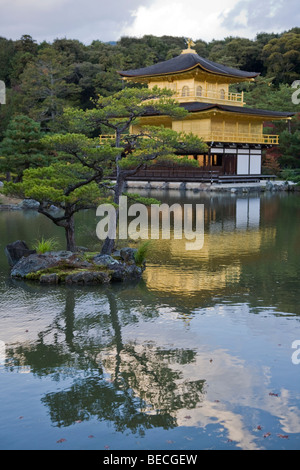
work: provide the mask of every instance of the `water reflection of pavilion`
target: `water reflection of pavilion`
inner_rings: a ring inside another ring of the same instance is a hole
[[[201,250],[186,251],[186,239],[156,240],[153,246],[153,257],[146,270],[144,276],[149,289],[162,293],[170,292],[182,295],[186,294],[201,293],[219,294],[223,290],[238,283],[240,279],[243,263],[253,262],[259,255],[265,246],[274,246],[276,232],[274,228],[260,226],[261,197],[240,197],[228,198],[228,204],[220,203],[219,199],[199,200],[199,194],[197,198],[191,198],[188,202],[194,201],[204,204],[204,244]],[[182,214],[175,211],[174,220]]]

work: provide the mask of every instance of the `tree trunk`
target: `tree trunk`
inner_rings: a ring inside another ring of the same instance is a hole
[[[114,202],[115,204],[119,204],[119,199],[122,194],[124,185],[124,179],[122,174],[122,170],[117,166],[117,175],[115,187]],[[115,248],[115,239],[112,239],[108,237],[105,240],[101,250],[101,254],[111,254]],[[119,209],[116,209],[116,218],[117,224],[118,226],[119,213]]]
[[[65,230],[67,245],[67,250],[73,252],[77,251],[76,250],[75,235],[75,229],[74,216],[72,216],[66,221]]]
[[[101,250],[101,254],[106,254],[110,255],[114,250],[115,246],[115,240],[108,237],[105,240]]]

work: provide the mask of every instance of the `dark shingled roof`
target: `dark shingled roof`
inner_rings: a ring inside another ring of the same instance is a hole
[[[280,117],[284,118],[291,117],[295,115],[295,113],[289,112],[283,112],[267,110],[237,106],[226,105],[206,103],[194,102],[189,103],[180,103],[184,108],[190,112],[197,112],[215,108],[221,109],[219,110],[223,111],[251,115],[271,117]]]
[[[266,110],[236,106],[225,105],[208,103],[196,102],[188,102],[186,103],[180,103],[180,107],[181,106],[191,113],[196,112],[206,111],[212,109],[217,109],[223,111],[242,114],[260,116],[268,118],[280,118],[284,119],[295,115],[295,113],[289,112],[283,112]],[[149,108],[149,109],[146,115],[158,115],[161,113],[155,112]]]
[[[153,65],[139,69],[123,71],[118,72],[121,76],[131,78],[139,77],[156,76],[172,74],[189,70],[199,67],[205,71],[207,71],[213,74],[218,74],[244,79],[249,79],[257,77],[259,73],[243,71],[241,70],[225,66],[208,60],[201,57],[195,53],[185,53],[163,62],[157,63]]]

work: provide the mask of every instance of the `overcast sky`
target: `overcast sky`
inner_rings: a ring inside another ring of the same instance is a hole
[[[299,0],[160,0],[0,0],[0,36],[10,39],[18,39],[24,34],[29,34],[38,42],[46,41],[51,42],[57,38],[77,39],[86,44],[90,44],[94,40],[99,40],[104,42],[117,40],[122,36],[132,36],[141,37],[146,34],[180,36],[190,37],[194,40],[201,39],[208,42],[214,39],[222,39],[228,36],[238,36],[252,39],[260,32],[282,32],[296,26],[300,26]]]

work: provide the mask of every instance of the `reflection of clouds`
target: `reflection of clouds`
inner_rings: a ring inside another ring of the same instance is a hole
[[[183,426],[196,426],[205,427],[210,424],[214,424],[218,423],[227,430],[227,434],[226,439],[234,441],[242,450],[258,450],[260,447],[255,442],[256,436],[247,430],[242,416],[233,412],[226,410],[224,406],[219,403],[205,401],[201,407],[193,411],[191,419],[187,420],[186,415],[187,413],[191,414],[191,410],[180,410],[177,416],[178,425]]]
[[[209,362],[209,355],[197,355],[196,363],[187,365],[182,372],[183,376],[196,377],[201,370],[201,377],[205,378],[206,384],[206,400],[196,410],[182,410],[177,415],[178,426],[199,426],[204,427],[210,424],[221,423],[228,432],[228,438],[239,443],[240,447],[244,449],[252,449],[256,448],[255,440],[257,435],[250,432],[242,416],[229,408],[240,406],[256,409],[260,409],[279,419],[283,432],[288,434],[300,432],[300,409],[290,404],[292,400],[288,390],[282,389],[278,397],[269,395],[270,389],[263,382],[260,369],[251,368],[244,362],[224,351],[215,351],[211,354],[213,362]],[[266,397],[262,400],[257,398],[256,388],[260,387],[260,394]],[[187,414],[191,415],[191,419],[187,421],[184,417]]]
[[[224,439],[231,439],[240,449],[254,449],[263,448],[266,444],[263,438],[263,433],[258,432],[257,427],[261,422],[254,423],[255,414],[265,413],[278,419],[282,434],[300,433],[300,410],[295,404],[295,399],[287,389],[282,389],[278,397],[270,395],[273,376],[274,358],[272,354],[270,338],[267,333],[266,317],[261,325],[262,330],[255,329],[252,333],[249,317],[250,313],[248,305],[239,305],[237,311],[233,310],[229,328],[233,328],[233,320],[240,325],[241,335],[238,342],[235,328],[230,332],[227,322],[233,307],[221,305],[218,313],[215,308],[205,309],[206,315],[201,320],[201,312],[190,321],[188,330],[181,327],[173,309],[169,314],[166,308],[161,316],[159,324],[144,324],[140,322],[133,332],[128,328],[123,329],[124,345],[135,338],[137,351],[142,355],[143,348],[147,347],[150,336],[153,353],[161,348],[175,348],[195,352],[193,360],[185,363],[171,362],[167,365],[177,376],[175,381],[177,389],[182,391],[184,383],[202,380],[204,385],[201,399],[192,407],[182,407],[172,412],[178,426],[205,428],[209,425],[219,424],[224,431]],[[250,347],[254,335],[258,340],[258,334],[261,349],[270,350],[263,363],[253,361],[253,354]],[[142,370],[140,379],[143,390],[152,389],[152,396],[149,392],[146,398],[154,398],[155,394],[151,380],[144,378]],[[211,323],[205,324],[210,312],[212,317],[219,313],[220,324],[212,329]],[[239,349],[239,340],[242,348],[245,341],[249,345],[248,354]],[[230,345],[231,339],[237,352],[233,352]],[[271,335],[273,324],[271,321],[270,331]],[[152,404],[159,402],[157,397]],[[138,386],[134,390],[138,395]]]
[[[200,372],[206,383],[206,398],[201,406],[193,410],[181,410],[177,415],[177,421],[179,426],[194,426],[205,427],[210,424],[214,424],[219,423],[227,432],[226,438],[236,442],[240,448],[253,450],[258,447],[255,443],[256,435],[251,433],[247,428],[247,424],[242,416],[231,409],[233,406],[242,405],[248,407],[247,398],[253,394],[253,387],[259,384],[259,377],[255,376],[255,373],[247,368],[245,362],[231,355],[224,350],[214,350],[209,355],[203,352],[198,354],[195,363],[185,366],[181,375],[191,377],[196,377]],[[186,420],[185,418],[186,413],[190,415],[192,419]]]
[[[176,360],[176,356],[171,354],[168,362],[168,355],[159,364],[160,350],[156,342],[148,343],[124,345],[126,352],[122,353],[118,371],[129,376],[134,372],[134,377],[130,384],[136,396],[145,400],[144,411],[154,414],[164,409],[168,410],[176,420],[177,426],[190,427],[200,427],[204,428],[209,425],[218,423],[227,431],[226,438],[236,442],[241,449],[257,449],[258,447],[255,442],[257,436],[248,429],[243,417],[239,414],[230,409],[239,403],[248,406],[246,397],[251,395],[253,386],[258,385],[259,379],[246,368],[244,362],[233,357],[223,350],[215,350],[209,355],[204,352],[199,352],[193,361],[183,364]],[[103,351],[98,358],[115,381],[114,371],[116,367],[116,355]],[[189,390],[189,385],[203,382],[204,388],[200,390],[193,407],[189,401],[181,399]],[[153,379],[156,373],[158,376],[163,364],[169,372],[175,386],[174,393],[170,393],[170,383],[163,382],[160,384]],[[182,405],[177,409],[172,406],[174,400]],[[137,357],[142,358],[148,362],[138,363]],[[169,350],[165,344],[165,351]],[[180,348],[180,343],[176,348]],[[131,349],[131,354],[127,352]]]
[[[300,410],[295,406],[289,406],[290,394],[289,390],[282,389],[279,397],[278,404],[276,401],[275,404],[276,414],[279,418],[283,431],[287,433],[300,433]],[[272,402],[272,408],[274,408],[274,404]]]
[[[47,331],[50,324],[61,310],[65,303],[65,299],[57,292],[52,292],[39,290],[39,288],[31,290],[22,290],[21,287],[17,291],[14,289],[7,289],[6,294],[1,296],[0,310],[1,326],[1,335],[7,344],[11,343],[37,339],[41,331]],[[51,334],[49,330],[49,339]]]
[[[264,404],[264,409],[274,416],[278,417],[282,427],[283,431],[288,434],[296,433],[300,433],[300,410],[295,406],[290,405],[292,398],[289,391],[285,389],[282,389],[278,397],[268,396]]]

